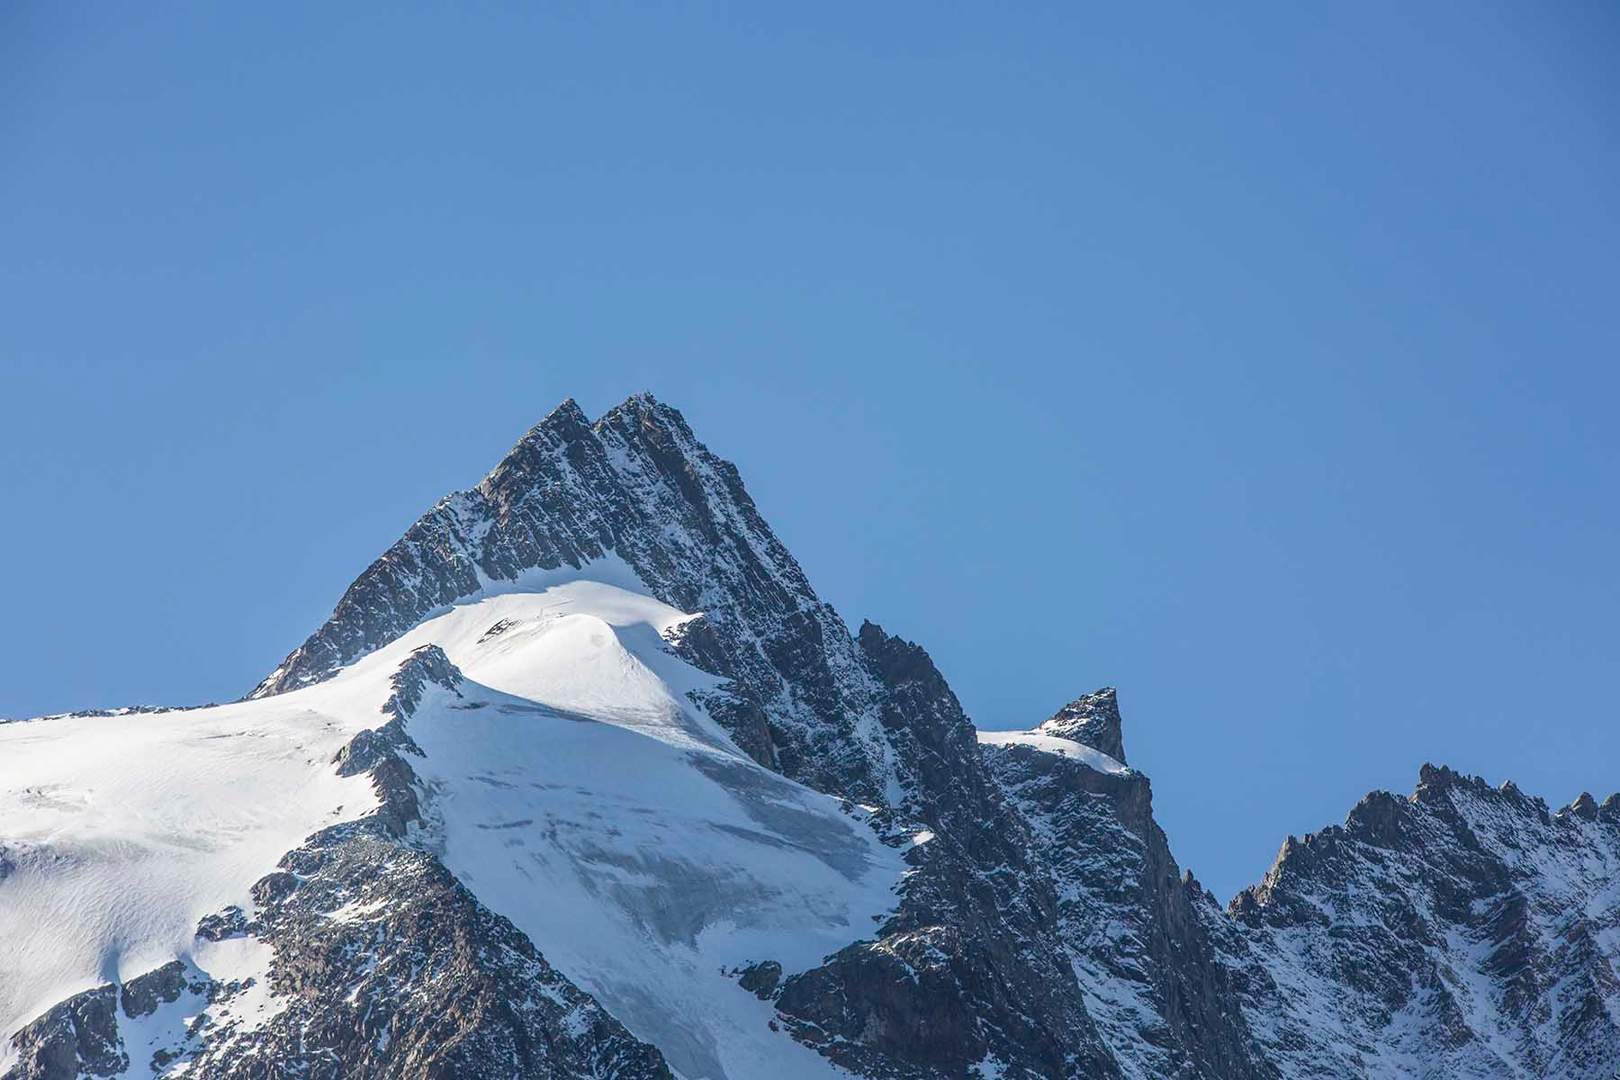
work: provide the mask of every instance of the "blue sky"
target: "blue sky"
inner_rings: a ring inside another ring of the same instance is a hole
[[[1468,4],[1122,9],[1074,5],[558,6],[133,6],[6,5],[0,16],[0,557],[8,571],[0,625],[0,716],[133,702],[188,702],[240,695],[323,618],[347,582],[437,496],[473,483],[526,427],[567,395],[595,414],[641,388],[679,406],[714,450],[737,461],[766,514],[846,619],[871,618],[926,645],[983,727],[1028,727],[1083,690],[1118,684],[1132,763],[1148,771],[1176,855],[1223,897],[1263,873],[1283,836],[1333,824],[1370,788],[1409,790],[1424,759],[1517,783],[1556,804],[1620,788],[1616,707],[1620,305],[1619,18],[1607,4]]]

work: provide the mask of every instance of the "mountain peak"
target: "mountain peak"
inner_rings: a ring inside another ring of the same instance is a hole
[[[569,396],[556,406],[548,416],[542,420],[542,424],[555,418],[567,418],[588,422],[587,417],[575,398]]]
[[[679,443],[688,451],[695,450],[699,445],[693,432],[681,412],[673,406],[659,400],[650,392],[642,391],[632,395],[603,414],[593,425],[593,430],[600,434],[610,431],[619,431],[624,437],[638,442],[650,440],[661,445],[673,442]]]
[[[1105,687],[1074,699],[1036,729],[1040,733],[1070,740],[1100,751],[1126,765],[1122,736],[1122,724],[1115,687]]]
[[[815,594],[802,570],[757,510],[734,466],[710,452],[695,436],[678,410],[643,392],[630,397],[592,423],[570,398],[528,431],[479,485],[439,501],[350,585],[331,617],[251,693],[262,698],[325,680],[345,666],[398,638],[435,611],[466,602],[488,589],[509,590],[535,572],[579,571],[599,560],[617,560],[655,598],[680,611],[707,615],[705,629],[685,639],[699,667],[723,654],[737,675],[707,706],[726,730],[794,778],[822,790],[838,790],[875,804],[894,794],[891,756],[878,732],[865,665],[843,620]]]
[[[612,431],[628,443],[659,448],[664,453],[694,454],[703,450],[678,410],[657,400],[650,391],[641,391],[629,397],[593,421],[572,396],[565,399],[524,434],[479,487],[505,501],[542,480],[537,474],[552,470],[551,458],[572,446],[595,441]]]
[[[590,419],[573,397],[568,397],[543,418],[530,430],[531,434],[538,432],[560,433],[586,429],[590,428]]]
[[[1588,792],[1583,791],[1570,805],[1567,809],[1577,816],[1587,820],[1595,820],[1599,813],[1599,805],[1593,796]]]
[[[591,435],[591,421],[574,398],[568,397],[530,428],[490,471],[476,489],[488,493],[510,488],[514,482],[524,486],[535,461]]]
[[[476,486],[443,498],[353,582],[328,620],[250,695],[266,696],[324,679],[343,666],[397,637],[430,611],[479,592],[491,581],[513,581],[528,571],[572,567],[617,554],[645,578],[666,579],[682,567],[676,602],[694,606],[703,588],[700,563],[718,536],[717,520],[760,534],[749,547],[771,549],[770,570],[797,568],[757,516],[732,467],[712,455],[697,441],[678,412],[642,391],[592,422],[572,396],[563,401],[529,429]]]
[[[657,399],[651,391],[645,389],[632,394],[614,409],[625,410],[641,409],[650,410],[656,410],[668,407]]]

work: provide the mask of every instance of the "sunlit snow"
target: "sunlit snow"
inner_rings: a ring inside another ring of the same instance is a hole
[[[978,730],[977,735],[978,741],[983,744],[999,746],[1027,746],[1041,751],[1075,759],[1101,772],[1114,773],[1128,772],[1127,767],[1112,757],[1093,748],[1071,740],[1044,734],[1034,731],[992,731]]]
[[[128,979],[178,957],[219,978],[220,950],[192,938],[198,919],[233,903],[250,910],[249,887],[287,851],[322,826],[364,814],[376,805],[368,777],[338,778],[331,759],[356,731],[381,724],[391,675],[415,647],[437,643],[464,674],[459,695],[433,688],[407,724],[426,757],[410,759],[425,787],[425,827],[412,832],[488,905],[524,930],[553,965],[587,991],[689,1079],[843,1076],[822,1057],[768,1027],[773,1010],[737,985],[736,968],[774,959],[790,974],[875,931],[905,868],[900,852],[878,843],[863,816],[753,763],[686,695],[715,681],[668,652],[662,636],[691,616],[652,599],[616,559],[576,573],[537,575],[450,607],[320,685],[273,697],[208,709],[95,718],[55,717],[0,726],[0,846],[15,867],[0,884],[0,1029],[6,1036],[65,996],[112,979]]]

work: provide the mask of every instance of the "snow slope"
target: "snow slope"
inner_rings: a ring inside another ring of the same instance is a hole
[[[558,969],[595,997],[639,1037],[656,1042],[687,1079],[845,1075],[820,1056],[770,1028],[771,1007],[737,986],[736,969],[770,959],[792,973],[865,936],[893,905],[904,862],[876,839],[863,814],[754,764],[686,695],[715,681],[667,651],[663,637],[691,617],[651,598],[626,566],[610,557],[579,571],[531,573],[443,610],[325,682],[277,696],[206,709],[109,717],[55,717],[0,726],[0,845],[15,868],[0,880],[0,1031],[7,1035],[63,997],[110,979],[128,979],[178,957],[207,972],[208,954],[193,947],[197,920],[232,903],[250,910],[249,887],[311,832],[375,807],[368,777],[339,778],[331,759],[358,730],[381,725],[391,676],[415,648],[437,643],[464,674],[457,693],[432,686],[406,726],[425,757],[411,759],[424,788],[425,825],[410,839],[437,855],[486,905],[515,922]]]
[[[753,763],[685,695],[715,681],[664,650],[663,636],[691,617],[628,588],[628,571],[611,561],[591,567],[595,575],[620,582],[529,578],[530,591],[489,596],[429,620],[359,668],[431,642],[440,646],[465,675],[460,698],[439,690],[416,710],[408,730],[427,756],[414,766],[427,785],[435,853],[491,908],[513,920],[552,962],[642,1038],[657,1044],[675,1068],[690,1079],[843,1075],[816,1053],[768,1029],[772,1008],[739,988],[732,972],[758,961],[777,961],[790,974],[865,936],[894,905],[894,889],[904,869],[898,853],[878,843],[861,815]]]
[[[347,679],[314,694],[204,709],[105,716],[64,716],[0,725],[0,943],[0,1066],[6,1065],[10,1034],[42,1010],[75,992],[118,978],[132,978],[190,951],[198,919],[230,904],[247,905],[247,889],[285,853],[321,826],[366,813],[376,802],[366,778],[339,778],[329,761],[356,730],[374,725],[380,697]]]
[[[1037,730],[1027,731],[990,731],[980,730],[976,732],[979,744],[995,746],[1019,745],[1077,760],[1101,772],[1119,774],[1129,771],[1126,766],[1107,754],[1075,741],[1045,734]]]

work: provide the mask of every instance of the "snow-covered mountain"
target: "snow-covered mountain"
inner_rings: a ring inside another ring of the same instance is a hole
[[[1612,1077],[1620,1067],[1620,797],[1551,811],[1538,800],[1426,765],[1414,796],[1369,795],[1341,826],[1286,844],[1271,874],[1224,909],[1176,863],[1153,817],[1149,779],[1129,767],[1115,693],[1085,694],[1027,733],[976,732],[925,651],[868,623],[852,634],[761,519],[734,468],[705,449],[675,410],[641,394],[592,422],[570,401],[533,428],[478,486],[440,501],[352,584],[331,617],[241,702],[186,710],[116,710],[0,724],[0,1074],[9,1080],[86,1076],[284,1077],[911,1078],[954,1077]]]

